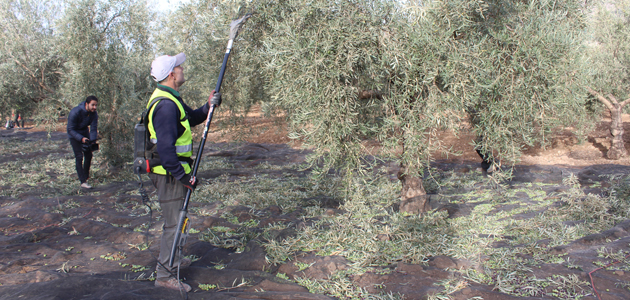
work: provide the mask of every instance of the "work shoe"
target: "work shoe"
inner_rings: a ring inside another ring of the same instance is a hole
[[[93,187],[86,182],[83,183],[82,182],[80,186],[83,188],[87,189],[91,189]]]
[[[180,291],[178,290],[183,290],[187,292],[190,292],[192,288],[188,284],[181,282],[176,278],[170,278],[166,280],[161,280],[159,279],[155,281],[155,286]]]
[[[181,269],[185,269],[187,268],[191,265],[192,261],[190,259],[186,258],[182,258],[180,261],[180,271]]]

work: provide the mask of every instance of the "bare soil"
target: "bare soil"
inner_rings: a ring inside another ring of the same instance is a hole
[[[154,287],[153,282],[145,279],[155,270],[161,222],[154,222],[148,238],[152,243],[149,249],[135,249],[129,246],[145,242],[145,234],[132,229],[147,223],[147,217],[133,216],[133,212],[140,214],[145,209],[136,205],[141,198],[120,192],[138,189],[134,180],[101,185],[74,195],[50,198],[43,196],[45,191],[23,193],[15,197],[0,196],[0,299],[184,299],[181,293]],[[351,263],[341,256],[319,256],[307,253],[278,266],[270,265],[265,258],[265,249],[252,240],[241,254],[200,241],[194,234],[187,240],[186,253],[200,258],[180,274],[193,288],[187,299],[333,299],[328,296],[309,293],[307,289],[291,281],[275,276],[282,272],[292,279],[298,276],[315,279],[325,278]],[[602,182],[601,175],[630,173],[630,158],[612,161],[605,158],[605,152],[609,146],[608,120],[604,119],[581,145],[569,131],[559,134],[549,149],[529,149],[515,170],[515,182],[549,182],[557,185],[548,187],[549,192],[562,188],[563,173],[575,173],[582,182]],[[598,260],[598,249],[605,247],[614,252],[627,250],[630,243],[630,219],[598,234],[591,235],[549,251],[567,255],[578,268],[568,268],[560,264],[545,264],[532,271],[537,278],[576,275],[580,280],[591,282],[592,275],[594,289],[585,299],[630,299],[630,272],[612,268],[600,268],[592,263]],[[252,134],[244,136],[239,151],[219,150],[223,144],[235,140],[234,133],[211,131],[205,154],[229,157],[235,168],[221,171],[203,170],[199,176],[207,180],[226,174],[230,176],[253,176],[266,170],[251,168],[262,163],[281,165],[303,160],[308,151],[299,149],[297,144],[287,145],[286,129],[280,124],[267,130],[265,126],[274,122],[253,114],[248,120]],[[354,283],[373,293],[384,292],[402,293],[406,299],[423,299],[443,288],[433,284],[452,277],[453,269],[473,268],[468,261],[440,255],[421,265],[399,263],[386,267],[392,272],[380,273],[366,273],[353,279]],[[455,157],[438,157],[435,166],[467,172],[477,167],[480,161],[470,144],[474,137],[443,134],[445,139],[463,154]],[[278,207],[268,207],[257,212],[233,205],[220,210],[260,221],[261,226],[275,222],[300,224],[300,211],[286,214]],[[490,286],[472,283],[467,287],[449,295],[453,299],[517,299]],[[47,140],[45,132],[27,123],[26,129],[0,130],[0,139]],[[0,154],[0,165],[12,160],[51,155],[71,155],[70,146],[45,152],[27,148],[20,154]],[[191,216],[193,224],[202,224],[200,230],[220,224],[230,225],[218,213],[214,216]],[[630,117],[625,115],[626,148],[630,150]],[[216,282],[219,287],[205,292],[198,288],[198,283]],[[52,133],[52,139],[66,140],[65,125],[60,125],[59,132]],[[63,203],[77,203],[62,213],[49,209]],[[462,206],[448,212],[453,217],[465,213],[466,207]],[[309,268],[300,271],[296,262],[310,264]],[[4,185],[0,190],[19,188]],[[279,232],[279,236],[293,234],[289,232]],[[77,216],[70,219],[63,219],[67,215]],[[125,226],[114,226],[110,224],[129,224]],[[213,268],[218,265],[224,265],[222,269]],[[602,190],[590,189],[595,194]],[[245,279],[247,284],[239,285]]]

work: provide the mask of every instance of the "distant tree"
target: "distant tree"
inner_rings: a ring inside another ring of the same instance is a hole
[[[0,105],[2,113],[6,113],[14,109],[24,114],[31,115],[41,109],[49,107],[58,107],[58,92],[65,71],[64,67],[65,59],[60,53],[58,47],[58,40],[54,28],[54,24],[60,5],[55,1],[13,0],[0,0],[0,55]]]
[[[623,109],[630,101],[630,0],[618,0],[603,2],[597,7],[592,26],[594,40],[591,45],[589,54],[592,58],[591,73],[591,80],[587,86],[588,91],[610,111],[611,119],[610,132],[612,136],[612,144],[606,155],[611,159],[619,159],[628,155],[623,139],[624,131],[622,117]]]
[[[177,18],[165,16],[161,19],[155,40],[158,54],[173,54],[181,52],[186,52],[187,60],[184,67],[187,81],[182,87],[184,99],[189,104],[199,105],[206,101],[211,91],[215,88],[217,79],[224,56],[228,38],[230,22],[238,17],[251,10],[245,4],[238,1],[224,1],[198,0],[183,4],[173,13]],[[251,51],[258,52],[260,38],[241,38],[253,29],[250,25],[246,25],[242,30],[236,43],[232,50],[224,78],[224,84],[221,91],[225,100],[216,114],[230,113],[230,117],[221,122],[233,126],[239,126],[238,120],[242,120],[254,103],[263,103],[270,98],[264,90],[264,84],[261,72],[262,67],[258,55]]]
[[[88,95],[96,95],[99,99],[99,131],[103,139],[104,152],[110,163],[119,164],[130,160],[133,135],[132,131],[140,113],[145,107],[151,88],[149,69],[153,57],[152,46],[149,41],[151,18],[152,14],[145,1],[99,0],[70,0],[68,4],[63,18],[59,23],[63,44],[64,54],[67,58],[68,73],[63,86],[63,95],[67,102],[77,105]]]

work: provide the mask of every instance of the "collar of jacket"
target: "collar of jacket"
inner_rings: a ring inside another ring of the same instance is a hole
[[[179,92],[167,86],[162,85],[158,84],[157,83],[157,88],[163,91],[167,92],[171,94],[179,100],[182,101],[181,96]]]

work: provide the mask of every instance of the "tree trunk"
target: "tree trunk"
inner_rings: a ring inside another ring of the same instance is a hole
[[[622,107],[619,105],[614,105],[616,106],[614,110],[611,110],[611,122],[610,131],[612,135],[612,143],[611,147],[607,153],[607,157],[610,159],[616,160],[626,156],[628,154],[625,148],[623,137],[624,131],[622,117]]]
[[[407,166],[401,164],[400,168],[397,175],[402,185],[402,190],[401,195],[402,201],[398,209],[401,211],[417,214],[421,214],[429,210],[430,207],[428,202],[428,198],[424,189],[421,178],[418,171],[414,169],[411,169]]]
[[[591,89],[588,91],[607,107],[611,115],[611,120],[610,131],[612,135],[612,143],[610,148],[606,155],[610,159],[616,160],[629,155],[625,147],[623,137],[624,131],[622,117],[622,113],[623,107],[630,102],[630,98],[620,103],[617,100],[614,96],[609,94],[607,99]]]

